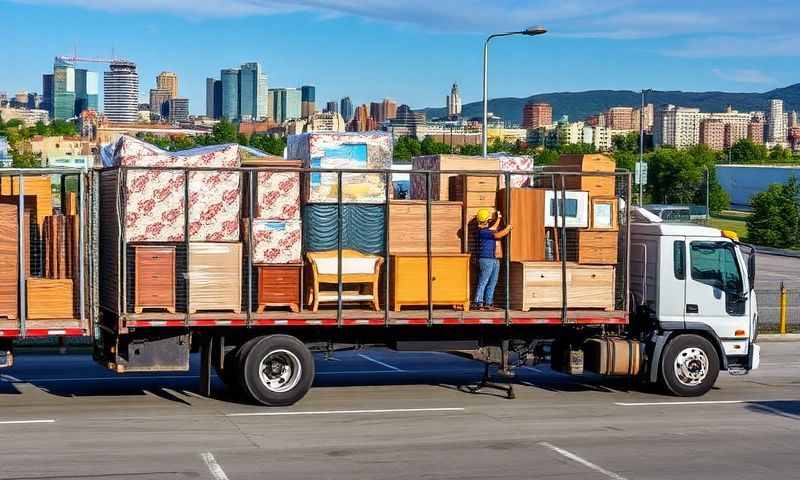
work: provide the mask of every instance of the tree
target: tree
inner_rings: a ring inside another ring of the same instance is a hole
[[[216,144],[229,143],[237,143],[238,139],[238,133],[236,125],[223,118],[220,122],[215,125],[212,130],[212,135]]]
[[[612,139],[613,150],[616,152],[618,151],[627,152],[639,152],[639,132],[629,132],[622,135],[615,135]]]
[[[482,145],[476,144],[464,144],[458,148],[458,153],[462,155],[478,156],[482,156]]]
[[[800,246],[800,187],[797,180],[793,175],[785,184],[773,184],[765,191],[754,195],[751,200],[753,214],[747,221],[749,241],[756,244],[780,248],[790,248]]]
[[[770,149],[768,158],[770,163],[784,163],[792,161],[792,154],[791,150],[783,148],[781,145],[775,145]]]
[[[10,153],[12,158],[12,168],[36,168],[41,167],[41,160],[37,156],[29,152],[23,153],[13,148]]]
[[[421,154],[421,144],[417,139],[408,136],[404,136],[397,139],[394,144],[394,159],[401,161],[410,161],[412,158]]]
[[[448,154],[453,152],[450,145],[438,142],[437,142],[430,136],[426,136],[421,143],[421,154],[425,155]]]
[[[259,150],[273,155],[282,156],[284,149],[286,146],[286,138],[282,137],[267,135],[253,135],[250,139],[250,146]]]
[[[716,212],[728,208],[730,203],[729,195],[721,187],[717,181],[715,173],[716,153],[703,144],[685,150],[667,149],[660,149],[646,156],[649,164],[649,189],[652,199],[656,202],[686,204],[706,204],[706,181],[708,181],[708,200],[710,212]]]
[[[742,164],[762,164],[767,162],[768,154],[766,147],[760,144],[756,144],[748,139],[741,139],[734,144],[730,150],[730,159],[731,163]]]

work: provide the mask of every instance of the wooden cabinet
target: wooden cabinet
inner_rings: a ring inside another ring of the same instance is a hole
[[[289,307],[292,312],[299,312],[301,299],[300,289],[302,264],[283,264],[279,265],[258,265],[258,312],[263,312],[266,307]]]
[[[562,308],[562,266],[560,262],[512,262],[510,276],[510,302],[513,309],[528,311],[532,308]],[[572,309],[595,308],[609,311],[614,309],[615,268],[611,266],[602,266],[580,265],[568,262],[566,272],[567,306]]]
[[[500,170],[500,161],[495,158],[485,158],[472,156],[444,154],[445,155],[435,155],[415,157],[412,159],[413,171],[426,170],[447,172],[445,173],[431,173],[431,200],[457,200],[449,191],[450,178],[458,175],[458,171],[478,172],[483,171],[495,172]],[[423,200],[427,198],[426,185],[426,175],[411,173],[410,179],[411,183],[410,194],[412,199]]]
[[[437,305],[448,305],[461,308],[466,312],[469,308],[469,254],[437,254],[432,256],[430,273],[432,290],[432,304]],[[404,306],[410,305],[421,306],[428,306],[428,288],[426,279],[428,278],[427,258],[426,254],[403,254],[391,256],[391,264],[393,303],[393,311],[399,311]]]
[[[618,258],[618,241],[619,231],[614,231],[579,230],[577,234],[578,244],[578,263],[582,264],[605,265],[616,265]]]
[[[545,167],[543,171],[566,172],[580,172],[584,175],[564,175],[565,190],[580,190],[589,192],[589,196],[613,197],[615,193],[615,181],[616,177],[612,175],[616,167],[615,161],[609,156],[602,154],[588,154],[584,155],[562,155],[556,165]],[[592,172],[601,172],[608,175],[586,175]],[[560,189],[560,178],[556,178],[556,188]],[[552,185],[542,185],[548,187]]]
[[[206,243],[192,242],[189,246],[189,301],[188,309],[189,313],[195,313],[199,311],[232,311],[236,313],[241,313],[241,282],[242,256],[241,243]]]
[[[175,246],[135,246],[135,296],[134,311],[139,314],[145,309],[162,309],[175,314]]]
[[[19,277],[18,266],[18,213],[17,206],[8,204],[0,204],[0,318],[13,320],[17,318],[18,296],[18,281]]]
[[[27,318],[32,320],[53,319],[74,319],[74,287],[72,279],[49,279],[32,277],[27,279]]]
[[[510,257],[511,262],[530,261],[545,261],[545,207],[546,189],[511,188],[509,193],[510,201],[510,209],[506,202],[506,189],[501,190],[498,196],[506,222],[513,227],[510,237]]]
[[[389,252],[394,254],[427,252],[427,206],[425,201],[405,200],[394,200],[390,204],[389,220],[390,224],[389,239]],[[431,204],[431,253],[462,253],[461,231],[462,227],[462,206],[460,202],[436,201]]]

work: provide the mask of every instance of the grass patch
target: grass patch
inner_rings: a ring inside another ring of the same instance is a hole
[[[742,242],[748,238],[748,232],[745,219],[735,217],[725,215],[727,216],[712,216],[709,221],[708,226],[722,230],[728,230],[736,232]]]

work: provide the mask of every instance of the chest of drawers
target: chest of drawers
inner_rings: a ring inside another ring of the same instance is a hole
[[[139,314],[146,309],[161,309],[171,313],[175,313],[175,255],[176,251],[174,246],[140,246],[135,246],[135,292],[134,311]]]
[[[512,262],[510,274],[510,302],[513,309],[528,311],[532,308],[562,308],[562,266],[560,262]],[[587,308],[595,308],[610,311],[614,306],[614,286],[615,272],[614,267],[603,265],[579,265],[568,261],[566,272],[567,306],[574,309]]]
[[[263,312],[266,307],[289,307],[292,312],[299,312],[300,300],[300,285],[302,264],[284,264],[280,265],[258,265],[258,312]]]

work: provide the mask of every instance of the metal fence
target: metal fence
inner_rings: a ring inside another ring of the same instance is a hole
[[[786,289],[782,291],[779,287],[774,289],[757,289],[756,294],[759,316],[759,330],[763,332],[775,332],[779,331],[781,322],[782,312],[785,317],[787,332],[800,332],[800,289]],[[785,300],[782,298],[785,294]]]

